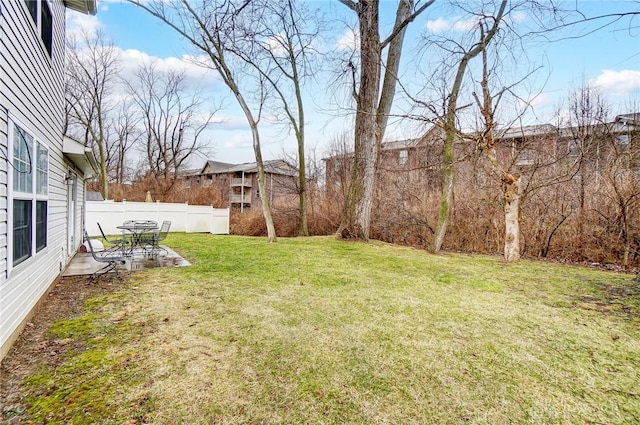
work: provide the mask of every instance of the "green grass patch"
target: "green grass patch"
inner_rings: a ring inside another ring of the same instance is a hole
[[[121,424],[128,420],[167,424],[321,424],[523,424],[640,423],[640,331],[638,285],[633,276],[562,265],[524,261],[510,266],[495,257],[432,253],[374,242],[368,244],[338,241],[330,237],[282,239],[271,245],[261,238],[183,234],[171,234],[166,243],[194,264],[190,268],[152,269],[132,274],[124,290],[88,302],[82,314],[58,321],[50,331],[59,338],[82,339],[81,348],[70,352],[62,365],[29,378],[31,418],[49,423],[84,423]]]

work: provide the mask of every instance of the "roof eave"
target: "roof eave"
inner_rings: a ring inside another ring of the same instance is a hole
[[[68,8],[85,14],[96,15],[97,11],[97,0],[64,0],[64,5]]]
[[[82,172],[85,179],[90,178],[97,174],[99,167],[93,151],[79,142],[68,137],[65,137],[63,141],[63,152],[64,156],[78,168]]]

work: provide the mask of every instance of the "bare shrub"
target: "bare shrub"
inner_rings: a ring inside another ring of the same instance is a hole
[[[230,211],[230,233],[232,234],[248,236],[267,236],[267,231],[265,222],[261,208],[246,208],[241,211],[240,208],[232,208]]]

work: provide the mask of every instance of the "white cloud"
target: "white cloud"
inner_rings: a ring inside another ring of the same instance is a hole
[[[640,91],[640,71],[632,70],[625,70],[617,71],[606,69],[601,72],[601,74],[590,81],[589,84],[602,90],[603,94],[621,97],[630,96],[633,92]]]
[[[250,132],[244,132],[242,133],[236,133],[231,136],[226,138],[224,144],[224,149],[243,149],[252,148],[253,144],[252,137]]]
[[[443,18],[439,18],[435,20],[429,20],[426,24],[426,28],[430,31],[434,33],[439,33],[451,30],[461,32],[468,31],[476,26],[479,20],[477,17],[474,17],[469,19],[464,20],[456,18],[449,20]]]
[[[438,18],[437,20],[431,20],[427,21],[426,26],[426,28],[430,31],[435,33],[442,32],[448,29],[449,25],[448,21],[447,21],[442,18]]]
[[[463,32],[471,30],[474,28],[478,26],[479,19],[477,18],[471,18],[473,19],[463,20],[458,20],[453,23],[453,27],[452,28],[454,31]]]
[[[184,55],[180,58],[176,57],[160,58],[156,57],[135,49],[128,49],[120,52],[120,61],[122,68],[122,72],[124,76],[131,75],[143,64],[147,64],[154,63],[158,72],[182,72],[184,73],[188,83],[194,87],[205,81],[212,82],[218,79],[218,74],[211,69],[196,64],[195,62],[206,62],[205,57],[199,57],[195,58],[188,55]]]
[[[67,13],[66,31],[67,37],[74,38],[81,41],[86,35],[90,39],[96,36],[97,31],[103,28],[103,24],[99,21],[97,16],[94,16],[77,12],[69,9]]]
[[[517,23],[519,23],[525,21],[527,17],[526,13],[521,11],[515,11],[517,12],[510,13],[509,16],[512,22]]]
[[[517,106],[519,110],[530,109],[536,110],[546,106],[550,105],[552,101],[548,94],[544,93],[537,93],[539,94],[532,95],[528,97],[519,97],[517,101]]]
[[[359,34],[352,29],[348,29],[336,42],[336,50],[343,51],[357,51],[359,48]]]
[[[217,114],[214,119],[215,125],[218,130],[225,131],[249,131],[249,126],[247,122],[246,117],[242,115],[227,115],[224,111],[220,111],[222,112]]]
[[[287,44],[284,34],[278,34],[268,39],[265,47],[276,55],[286,55],[286,50],[284,46]]]

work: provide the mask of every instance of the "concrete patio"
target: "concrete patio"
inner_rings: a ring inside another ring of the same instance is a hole
[[[156,258],[148,258],[142,249],[135,250],[132,256],[127,256],[125,265],[118,269],[122,271],[132,271],[160,267],[182,267],[192,265],[174,251],[165,246],[161,246],[161,249]],[[78,252],[69,263],[63,272],[62,276],[67,276],[90,275],[104,267],[106,263],[100,263],[95,261],[90,252]]]

